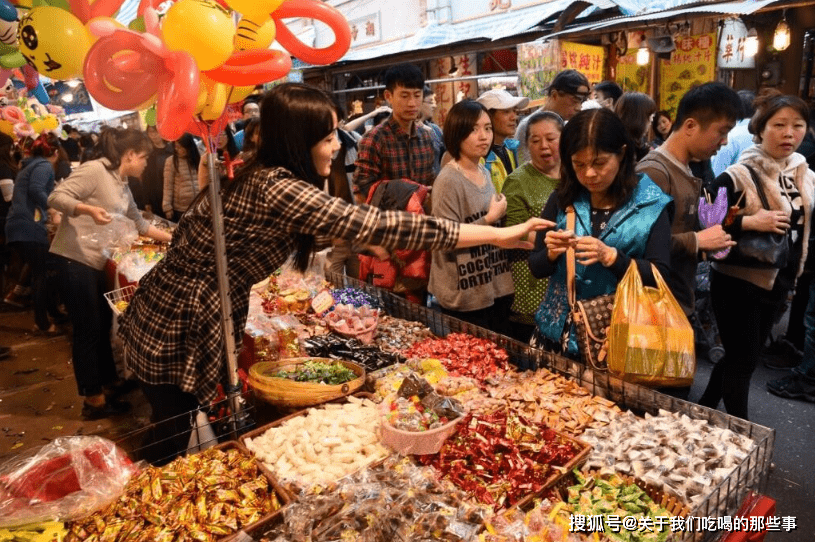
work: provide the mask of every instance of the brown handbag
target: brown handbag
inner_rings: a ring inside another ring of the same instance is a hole
[[[567,251],[566,258],[566,282],[571,318],[576,330],[576,340],[580,353],[586,364],[599,371],[607,371],[608,335],[614,303],[615,294],[609,294],[578,301],[576,297],[576,260],[574,247],[570,247]],[[573,207],[569,206],[566,211],[567,219],[567,229],[575,232],[575,221],[576,215]],[[567,334],[569,328],[567,323]]]

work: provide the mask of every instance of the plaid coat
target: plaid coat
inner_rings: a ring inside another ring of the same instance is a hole
[[[459,224],[450,221],[401,212],[389,212],[365,205],[352,205],[318,190],[281,168],[256,170],[223,194],[224,227],[236,344],[240,346],[247,315],[250,288],[278,268],[296,249],[295,233],[350,240],[356,244],[380,245],[389,250],[398,249],[451,250],[459,239]],[[126,365],[140,380],[151,384],[172,384],[194,394],[203,405],[214,398],[217,384],[226,380],[225,355],[221,323],[209,198],[202,197],[196,200],[180,221],[167,254],[144,278],[120,321],[119,335],[124,344]]]

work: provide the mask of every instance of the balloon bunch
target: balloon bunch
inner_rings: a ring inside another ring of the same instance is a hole
[[[196,132],[222,118],[227,107],[244,99],[257,85],[280,79],[291,70],[290,54],[268,49],[275,39],[290,53],[308,63],[326,64],[339,60],[350,44],[350,29],[338,10],[318,0],[177,0],[160,19],[155,8],[162,0],[141,0],[136,23],[126,28],[111,18],[124,0],[68,0],[71,12],[51,5],[32,8],[19,23],[20,52],[38,72],[57,78],[72,78],[82,74],[87,90],[101,104],[113,110],[141,110],[155,105],[157,130],[166,140],[175,140],[188,131]],[[282,21],[293,17],[315,18],[327,24],[334,33],[334,44],[319,49],[306,46],[295,37]],[[234,23],[230,9],[242,15],[238,25]]]
[[[61,108],[54,106],[45,106],[36,102],[29,102],[22,96],[15,105],[7,105],[0,108],[0,131],[16,139],[21,139],[27,137],[35,137],[43,132],[52,131],[60,128],[61,122],[60,118]]]
[[[18,29],[18,13],[16,8],[6,0],[0,0],[0,87],[4,86],[12,74],[24,81],[27,91],[37,98],[43,104],[48,104],[48,96],[43,85],[40,81],[38,72],[31,66],[27,64],[26,60],[19,50],[17,37]],[[17,69],[23,70],[21,74]]]

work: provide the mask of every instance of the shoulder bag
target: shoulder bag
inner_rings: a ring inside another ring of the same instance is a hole
[[[727,257],[723,259],[722,263],[754,268],[771,268],[782,269],[787,266],[790,252],[788,233],[781,234],[761,231],[743,230],[735,245],[731,249]],[[762,185],[754,169],[749,166],[745,165],[756,187],[757,193],[764,209],[771,210]]]
[[[578,301],[576,297],[576,260],[574,247],[570,247],[566,254],[566,278],[567,294],[570,307],[570,316],[576,330],[576,340],[580,353],[586,364],[599,371],[607,371],[608,336],[615,295],[609,294]],[[568,231],[575,231],[575,224],[576,216],[574,208],[571,206],[566,209]],[[565,335],[567,342],[570,325],[567,318]]]

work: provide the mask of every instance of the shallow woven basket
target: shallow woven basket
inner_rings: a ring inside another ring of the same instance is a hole
[[[259,362],[250,367],[248,383],[260,398],[272,404],[285,407],[303,407],[317,405],[352,393],[364,385],[366,375],[364,367],[351,361],[312,357],[286,359],[274,362]],[[333,385],[305,382],[297,382],[289,379],[270,376],[281,370],[292,370],[307,361],[317,361],[329,363],[339,363],[351,369],[358,377],[343,384]]]

